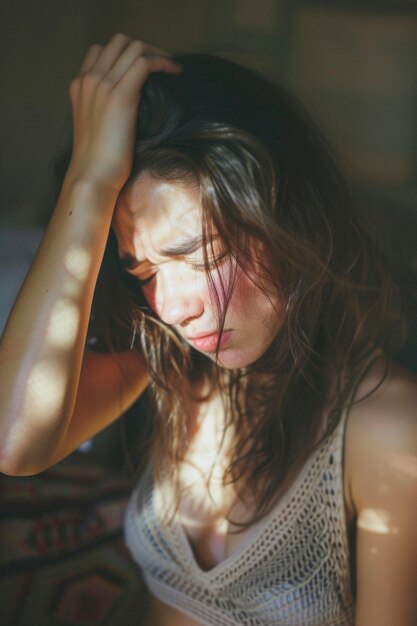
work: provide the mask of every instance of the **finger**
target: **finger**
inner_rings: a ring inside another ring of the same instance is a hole
[[[134,60],[130,66],[125,72],[117,84],[118,89],[125,92],[126,96],[130,95],[138,99],[140,96],[140,91],[149,75],[149,74],[159,72],[165,72],[174,74],[178,74],[182,72],[182,67],[177,63],[167,57],[161,56],[155,56],[149,57],[139,56]]]
[[[81,112],[80,109],[81,87],[80,77],[81,78],[89,72],[96,62],[102,50],[102,46],[94,43],[89,49],[80,68],[79,74],[74,79],[71,83],[69,91],[73,107],[73,118],[74,130],[79,125]]]
[[[132,40],[124,34],[115,34],[107,45],[103,48],[92,69],[100,74],[106,75],[112,68],[124,51],[130,44]]]
[[[160,48],[152,44],[141,42],[144,46],[143,53],[144,56],[158,56],[171,57],[172,55],[170,52]]]
[[[157,56],[161,58],[169,59],[166,53],[164,54],[158,54],[163,51],[154,46],[149,46],[139,41],[132,41],[120,56],[113,66],[107,77],[108,82],[115,84],[119,82],[122,77],[136,59],[141,56],[149,59],[151,56]],[[154,51],[152,55],[150,51]]]
[[[94,44],[89,49],[85,57],[80,69],[80,74],[87,73],[96,62],[102,50],[102,46]]]

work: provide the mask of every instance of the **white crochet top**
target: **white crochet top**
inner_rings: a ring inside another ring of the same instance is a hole
[[[197,563],[184,528],[177,519],[170,523],[163,522],[161,494],[154,488],[152,466],[148,467],[130,498],[125,517],[125,538],[132,555],[142,569],[145,580],[152,594],[164,602],[210,626],[352,626],[354,622],[354,601],[350,583],[350,564],[343,489],[343,447],[345,426],[348,410],[345,409],[335,430],[309,458],[290,488],[265,518],[254,527],[248,538],[228,558],[206,572]]]

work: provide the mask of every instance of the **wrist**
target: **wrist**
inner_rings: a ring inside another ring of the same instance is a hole
[[[94,196],[101,200],[107,200],[114,205],[121,190],[121,186],[116,184],[108,178],[99,176],[89,173],[81,172],[70,166],[66,174],[63,185],[63,189],[82,195]]]
[[[64,204],[79,207],[79,210],[84,211],[88,209],[85,207],[91,207],[91,211],[95,206],[102,212],[110,211],[113,212],[118,196],[120,192],[119,188],[111,184],[107,181],[90,176],[77,174],[69,170],[66,175],[62,187],[61,196],[64,200]]]

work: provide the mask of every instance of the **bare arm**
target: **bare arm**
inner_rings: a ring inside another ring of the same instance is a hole
[[[85,391],[98,367],[104,372],[104,360],[83,359],[86,334],[94,289],[106,242],[117,197],[130,172],[133,149],[133,141],[140,91],[149,73],[153,71],[178,71],[178,67],[154,48],[118,35],[105,47],[93,46],[89,51],[79,74],[71,85],[70,92],[73,110],[74,146],[70,166],[56,207],[40,247],[12,309],[0,343],[0,471],[15,474],[26,474],[40,471],[66,454],[82,441],[117,417],[146,385],[146,372],[141,358],[123,357],[119,363],[128,371],[131,382],[120,396],[122,373],[114,378],[115,370],[101,379],[105,395],[113,392],[119,399],[106,397],[109,410],[105,410],[100,392],[91,397]],[[117,382],[109,386],[111,379]]]
[[[55,463],[65,457],[83,442],[111,423],[129,408],[132,403],[142,394],[148,383],[148,379],[144,361],[139,353],[134,350],[115,354],[90,352],[85,354],[82,365],[74,410],[68,429],[59,446],[55,449],[51,462]]]
[[[374,399],[370,398],[356,414],[354,420],[348,427],[350,456],[349,464],[352,468],[351,494],[357,513],[357,600],[355,626],[414,626],[417,622],[417,383],[416,377],[395,366],[392,373]]]

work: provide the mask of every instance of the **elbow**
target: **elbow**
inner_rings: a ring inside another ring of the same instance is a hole
[[[32,476],[43,472],[56,462],[55,457],[59,442],[62,437],[61,431],[57,428],[45,428],[43,424],[26,417],[14,417],[7,421],[13,425],[3,429],[0,435],[0,472],[9,476],[19,477]]]
[[[15,477],[33,476],[42,472],[48,468],[51,464],[51,463],[35,461],[28,455],[28,456],[9,453],[1,449],[0,454],[0,473],[8,476]]]
[[[6,458],[0,457],[0,472],[5,475],[13,477],[18,477],[31,476],[42,472],[44,468],[35,467],[31,467],[28,465]]]

